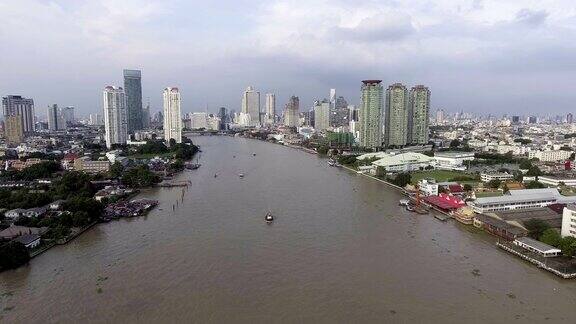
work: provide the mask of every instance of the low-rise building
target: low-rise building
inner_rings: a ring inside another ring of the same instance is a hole
[[[545,176],[547,175],[538,176],[538,181],[543,184],[553,186],[559,186],[563,184],[563,185],[567,186],[576,187],[576,178],[574,175],[570,174],[558,174],[560,175],[555,175]]]
[[[86,157],[75,159],[74,164],[74,169],[77,171],[83,171],[89,173],[101,173],[108,172],[110,168],[110,161],[93,161]]]
[[[480,177],[482,182],[489,182],[493,180],[495,180],[504,181],[513,179],[515,177],[511,174],[507,173],[481,173]]]
[[[528,231],[526,229],[516,226],[510,224],[503,220],[486,215],[482,214],[474,215],[473,225],[478,228],[481,228],[490,233],[510,241],[527,235]]]
[[[513,243],[514,244],[534,253],[536,253],[544,257],[555,257],[561,255],[561,250],[549,245],[539,241],[533,239],[528,237],[519,237],[514,240]]]
[[[436,164],[436,168],[440,169],[453,170],[467,170],[466,162],[474,160],[474,152],[435,152],[434,157]]]
[[[26,248],[31,249],[35,248],[40,245],[41,241],[41,239],[40,235],[36,234],[24,234],[13,239],[13,241],[18,242],[23,244]]]
[[[387,173],[407,172],[419,170],[429,167],[434,167],[434,158],[428,156],[420,153],[408,152],[395,155],[388,155],[381,158],[377,160],[372,163],[375,167],[383,167]]]
[[[550,150],[546,151],[532,151],[528,152],[528,157],[531,159],[536,158],[543,162],[554,162],[567,160],[571,155],[574,151],[556,150]]]
[[[478,198],[472,202],[470,204],[476,213],[482,213],[498,211],[502,211],[520,209],[531,209],[544,207],[558,203],[576,203],[576,196],[563,196],[554,188],[544,188],[542,189],[532,189],[512,190],[506,195],[494,197],[486,197]]]
[[[438,195],[438,190],[439,186],[434,179],[423,179],[418,182],[418,187],[422,195],[427,196]]]

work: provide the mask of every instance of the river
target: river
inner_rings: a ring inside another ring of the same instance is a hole
[[[158,188],[145,191],[140,196],[159,200],[161,205],[146,216],[98,225],[66,245],[56,247],[33,259],[27,266],[0,274],[0,323],[110,323],[194,322],[199,323],[297,323],[408,322],[453,323],[560,322],[573,323],[576,316],[576,282],[560,279],[496,248],[494,238],[451,221],[444,224],[429,215],[409,214],[398,207],[399,193],[382,183],[343,169],[328,167],[325,160],[299,150],[249,139],[213,136],[192,138],[201,148],[200,169],[181,173],[176,179],[192,181],[181,201],[182,188]],[[263,218],[269,208],[277,217],[273,224],[267,225]]]

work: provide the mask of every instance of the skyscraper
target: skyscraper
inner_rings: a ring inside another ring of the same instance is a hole
[[[407,145],[408,135],[408,119],[409,115],[408,106],[408,90],[402,83],[396,83],[388,87],[386,94],[385,128],[384,140],[386,146],[394,146],[398,147]]]
[[[65,116],[64,115],[65,112],[56,104],[52,104],[54,105],[48,106],[47,112],[48,120],[48,128],[50,131],[54,131],[65,130],[67,125]]]
[[[430,98],[430,92],[428,88],[422,85],[417,85],[412,88],[410,92],[410,107],[409,130],[409,136],[410,140],[409,143],[416,144],[427,144],[429,139],[429,120]]]
[[[182,128],[181,105],[181,96],[178,88],[174,87],[166,87],[163,92],[164,130],[164,137],[168,145],[171,139],[173,139],[178,143],[182,143]]]
[[[348,119],[349,115],[348,104],[344,97],[340,96],[335,99],[334,107],[331,107],[330,116],[330,125],[334,127],[340,127],[348,125]]]
[[[24,98],[21,96],[11,95],[2,98],[3,114],[6,120],[6,116],[18,116],[21,120],[19,124],[22,129],[22,133],[25,135],[32,134],[34,131],[34,101],[31,99]]]
[[[104,113],[105,135],[106,144],[109,149],[115,144],[126,144],[128,136],[127,133],[127,123],[125,94],[122,87],[106,86],[103,92],[103,107]]]
[[[4,124],[5,132],[5,136],[8,143],[13,144],[19,144],[23,141],[24,137],[23,129],[22,124],[22,120],[21,116],[17,115],[10,115],[5,117],[5,126]]]
[[[298,127],[299,125],[299,98],[296,96],[292,95],[289,100],[287,104],[285,105],[284,116],[284,122],[285,126],[294,127]]]
[[[123,70],[124,80],[124,86],[126,99],[127,121],[128,132],[130,133],[143,128],[143,117],[141,75],[141,70],[130,70],[126,69]]]
[[[260,126],[260,93],[251,86],[249,86],[243,94],[242,101],[241,113],[249,115],[250,123],[251,124],[246,126]]]
[[[436,112],[436,124],[442,124],[444,120],[444,110],[442,109],[438,109]]]
[[[322,131],[327,130],[330,126],[330,110],[331,104],[328,100],[324,99],[323,101],[316,101],[314,105],[314,121],[315,123],[314,127],[316,131]]]
[[[265,108],[266,112],[266,119],[264,122],[267,124],[274,124],[276,120],[276,98],[274,93],[267,93],[266,96]]]
[[[150,104],[148,103],[144,109],[143,107],[142,114],[142,128],[145,129],[149,128],[150,126]]]
[[[359,111],[359,141],[360,145],[367,148],[376,149],[382,147],[382,123],[383,101],[383,88],[381,84],[381,80],[364,80],[361,89],[361,103]]]
[[[75,107],[71,106],[68,106],[62,109],[62,113],[64,120],[67,125],[70,125],[75,123]]]
[[[102,118],[100,114],[90,114],[89,117],[89,125],[95,126],[99,126],[102,125]]]
[[[229,116],[226,108],[225,107],[221,107],[219,108],[218,117],[220,120],[219,130],[227,130],[228,128],[229,120]]]
[[[566,117],[566,121],[568,124],[572,124],[573,122],[573,115],[572,113],[568,113]]]

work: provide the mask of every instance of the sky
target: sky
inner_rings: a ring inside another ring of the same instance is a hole
[[[141,69],[143,80],[143,103],[150,101],[152,111],[160,110],[162,88],[175,85],[182,91],[182,113],[208,110],[214,113],[220,105],[238,111],[243,90],[250,85],[264,93],[277,93],[277,109],[281,110],[291,94],[300,97],[301,111],[311,107],[314,99],[329,97],[329,88],[334,88],[352,104],[359,104],[361,79],[382,79],[385,86],[399,81],[411,87],[422,83],[431,88],[431,109],[499,114],[562,114],[574,111],[576,100],[576,2],[572,0],[309,0],[278,1],[92,0],[0,0],[0,95],[16,94],[35,99],[37,115],[44,116],[47,104],[74,105],[78,116],[101,112],[102,106],[102,89],[107,85],[122,85],[122,68]]]

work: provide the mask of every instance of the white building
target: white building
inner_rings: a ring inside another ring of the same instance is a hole
[[[256,91],[252,86],[248,86],[243,95],[242,100],[241,113],[248,114],[250,117],[250,125],[244,125],[247,126],[260,126],[260,92]]]
[[[561,234],[562,237],[570,236],[572,237],[576,237],[576,205],[572,204],[568,204],[563,210]]]
[[[496,180],[503,181],[511,180],[515,177],[511,174],[505,173],[481,173],[480,176],[482,182],[489,182],[493,180]]]
[[[206,113],[204,112],[195,112],[188,115],[190,122],[190,129],[206,129],[208,128],[207,117],[208,117]]]
[[[276,98],[274,93],[268,93],[266,94],[265,109],[265,120],[264,122],[269,125],[271,125],[275,123],[276,115]]]
[[[106,86],[103,92],[104,111],[105,139],[107,148],[111,148],[113,144],[126,144],[127,138],[127,126],[125,100],[125,94],[122,87]]]
[[[555,150],[551,150],[549,151],[532,151],[528,152],[528,156],[530,159],[534,158],[538,158],[540,161],[545,162],[549,162],[564,161],[568,159],[574,151]]]
[[[103,124],[102,117],[100,114],[90,114],[89,117],[89,125],[95,126],[99,126]]]
[[[437,152],[433,155],[436,162],[436,168],[440,169],[455,170],[467,170],[466,162],[474,160],[474,152]]]
[[[383,167],[387,173],[406,172],[419,170],[434,165],[434,158],[425,155],[420,153],[410,152],[393,155],[381,152],[376,153],[370,153],[359,156],[358,159],[362,160],[365,159],[376,158],[377,160],[372,163],[373,169],[374,173],[378,167]]]
[[[438,195],[438,192],[439,186],[434,179],[423,179],[418,182],[418,186],[420,191],[422,195],[427,196]]]
[[[559,203],[572,203],[576,202],[576,196],[562,196],[557,189],[551,188],[544,188],[542,189],[533,189],[511,190],[508,195],[493,197],[488,197],[478,198],[474,201],[470,203],[473,210],[477,213],[483,213],[495,211],[500,211],[522,209],[531,209],[545,207],[552,204]]]
[[[182,143],[182,129],[181,106],[181,96],[178,88],[174,87],[168,87],[164,89],[163,96],[164,131],[164,138],[168,144],[170,139],[174,139],[178,143]]]
[[[549,176],[541,175],[543,176],[538,176],[538,181],[543,184],[553,186],[558,186],[562,184],[566,186],[576,187],[576,179],[572,176]]]

